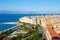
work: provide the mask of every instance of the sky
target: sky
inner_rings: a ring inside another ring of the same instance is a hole
[[[60,11],[60,0],[0,0],[0,10],[4,10],[13,11]]]

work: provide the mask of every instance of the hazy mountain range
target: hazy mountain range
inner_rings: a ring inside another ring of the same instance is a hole
[[[60,12],[59,11],[53,12],[55,11],[10,11],[4,10],[0,10],[0,15],[2,13],[6,14],[4,13],[11,14],[17,14],[15,13],[20,14],[22,13],[23,14],[60,14]]]

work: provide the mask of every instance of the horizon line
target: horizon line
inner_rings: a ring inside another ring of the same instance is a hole
[[[60,14],[60,11],[41,11],[43,10],[37,11],[30,11],[32,10],[28,11],[26,10],[24,11],[20,10],[22,11],[17,11],[5,10],[0,10],[0,13],[14,13],[12,14],[17,13],[26,13],[24,14],[29,13],[33,14],[31,13],[37,14],[35,13],[39,14],[43,13],[41,14],[53,14],[51,13],[56,14]]]

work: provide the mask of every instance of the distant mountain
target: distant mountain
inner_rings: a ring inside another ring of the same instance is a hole
[[[15,13],[20,14],[60,14],[59,10],[58,12],[46,11],[10,11],[4,10],[0,10],[0,15],[2,13],[6,14],[4,13],[11,14],[17,14]]]
[[[2,10],[4,11],[0,11],[0,13],[14,13],[12,14],[17,13],[36,13],[33,11],[12,11]]]

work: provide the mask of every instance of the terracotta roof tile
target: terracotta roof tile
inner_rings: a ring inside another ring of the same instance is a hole
[[[49,32],[52,37],[56,37],[60,38],[60,37],[54,30],[51,25],[47,25],[47,28]]]

